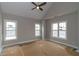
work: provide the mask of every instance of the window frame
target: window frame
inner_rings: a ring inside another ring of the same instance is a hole
[[[64,39],[64,40],[67,39],[67,21],[61,21],[59,22],[54,22],[51,24],[51,37],[55,38]],[[66,30],[60,30],[62,31],[66,31],[66,38],[63,38],[59,37],[59,31],[60,31],[59,27],[60,29],[59,24],[62,23],[65,22],[66,24]],[[53,26],[52,25],[54,24],[57,23],[58,25],[58,30],[53,30]],[[53,31],[57,31],[58,33],[58,37],[53,37],[53,33],[52,35]]]
[[[4,19],[4,41],[6,41],[17,40],[17,35],[18,37],[17,33],[17,29],[18,25],[17,27],[18,22],[15,20]],[[15,33],[16,39],[11,39],[7,40],[6,37],[6,22],[15,22],[16,24],[16,29]]]
[[[38,31],[38,28],[36,31],[36,25],[35,28],[35,37],[37,37],[41,36],[41,25],[38,23],[34,23],[36,24],[34,25],[39,24],[40,27]],[[39,35],[36,35],[36,32],[39,31]]]
[[[54,23],[52,23],[51,26],[51,36],[55,38],[58,38],[58,28],[57,30],[53,30],[53,24],[57,24],[58,27],[58,23],[56,22]],[[57,31],[57,37],[54,37],[53,35],[53,31]]]
[[[61,39],[67,39],[67,21],[60,21],[62,22],[58,22],[58,27],[59,27],[58,30],[58,37]],[[65,22],[66,24],[66,30],[60,30],[59,28],[60,28],[59,24]],[[59,31],[65,31],[66,33],[66,38],[63,38],[59,37]]]

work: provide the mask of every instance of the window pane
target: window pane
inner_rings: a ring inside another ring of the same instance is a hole
[[[4,39],[8,40],[12,40],[17,38],[15,37],[7,37]]]
[[[40,28],[40,25],[39,24],[35,24],[36,29],[37,28]]]
[[[35,30],[40,30],[40,25],[39,24],[35,24]]]
[[[40,36],[40,24],[35,24],[35,36]]]
[[[52,31],[53,37],[58,37],[58,31]]]
[[[6,30],[16,30],[16,28],[15,27],[11,28],[13,27],[7,27]]]
[[[15,31],[6,31],[6,37],[12,37],[16,35]]]
[[[7,20],[6,25],[6,27],[5,32],[6,30],[5,34],[6,32],[5,37],[6,35],[5,39],[7,40],[11,40],[16,39],[16,22],[8,22]]]
[[[35,34],[35,36],[40,36],[40,31],[36,31]]]
[[[16,23],[14,22],[6,22],[6,27],[16,27]]]
[[[59,38],[63,38],[66,39],[66,31],[59,31]]]
[[[53,25],[52,30],[58,30],[58,24],[56,23],[52,25],[52,27]]]
[[[40,27],[36,27],[35,30],[40,30]]]
[[[66,22],[62,22],[60,23],[59,24],[59,30],[66,30]]]

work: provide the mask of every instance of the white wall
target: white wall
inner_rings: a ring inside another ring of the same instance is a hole
[[[58,3],[54,3],[50,9],[48,13],[48,15],[47,13],[45,20],[46,18],[46,22],[47,26],[46,25],[47,31],[46,30],[47,34],[46,33],[47,37],[46,35],[47,39],[48,39],[56,41],[63,43],[65,43],[69,45],[77,47],[79,50],[79,42],[78,44],[79,40],[78,36],[79,38],[78,33],[79,32],[78,29],[79,25],[78,27],[79,21],[78,23],[79,18],[78,20],[79,13],[77,12],[79,12],[78,7],[79,9],[78,5],[79,7],[79,3],[75,3],[74,1],[74,3],[68,2],[56,2]],[[51,26],[50,28],[51,24],[51,23],[56,22],[60,22],[61,21],[67,21],[67,39],[65,40],[60,39],[51,37],[50,35],[51,31]]]
[[[79,7],[78,10],[78,39],[77,44],[78,42],[78,48],[79,46]]]
[[[2,43],[4,47],[4,45],[8,45],[16,43],[30,41],[31,40],[35,40],[36,39],[35,36],[35,23],[39,23],[38,20],[27,18],[27,19],[22,17],[9,14],[7,14],[3,13],[3,19],[16,20],[17,22],[17,40],[5,41],[3,39],[3,43]]]
[[[0,53],[2,49],[2,16],[1,13],[2,15],[1,9],[1,5],[0,8]]]

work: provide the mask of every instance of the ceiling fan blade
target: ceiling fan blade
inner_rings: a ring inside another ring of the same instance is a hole
[[[42,8],[38,8],[42,11],[44,10]]]
[[[33,2],[31,3],[36,6],[38,6]]]
[[[36,7],[34,8],[32,8],[32,10],[36,9]]]
[[[42,6],[46,4],[46,2],[43,3],[38,6]]]

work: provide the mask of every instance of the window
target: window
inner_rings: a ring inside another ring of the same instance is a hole
[[[40,24],[35,24],[35,36],[40,36]]]
[[[51,28],[53,29],[51,29],[52,33],[51,31],[52,35],[51,33],[52,37],[54,37],[66,39],[66,31],[67,31],[66,27],[67,29],[66,25],[67,27],[66,22],[60,22],[58,23],[53,23]]]
[[[16,22],[14,21],[5,21],[5,40],[11,40],[16,39],[16,29],[17,31],[16,26]]]
[[[58,25],[59,24],[55,23],[53,24],[52,25],[52,33],[53,37],[58,37]]]
[[[66,38],[66,22],[63,22],[59,23],[59,37],[62,38]]]

